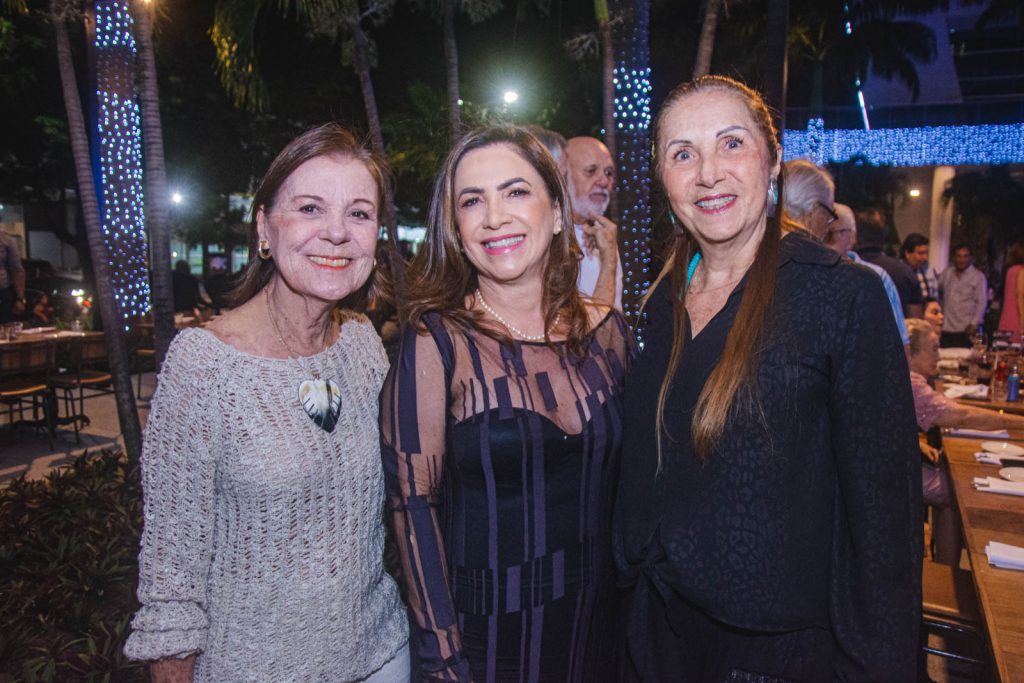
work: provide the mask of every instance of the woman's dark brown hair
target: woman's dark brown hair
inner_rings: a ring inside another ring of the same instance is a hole
[[[459,324],[467,326],[511,344],[512,340],[506,329],[474,309],[466,309],[466,297],[477,288],[477,272],[462,250],[455,215],[455,174],[460,162],[470,152],[487,147],[501,145],[511,148],[538,172],[555,209],[561,216],[563,230],[552,239],[544,272],[542,307],[546,330],[550,330],[557,316],[561,315],[570,351],[579,356],[585,355],[584,338],[590,327],[586,310],[576,288],[581,252],[575,237],[565,182],[552,156],[540,141],[522,127],[496,126],[470,131],[457,141],[446,157],[434,187],[428,216],[426,238],[411,267],[407,300],[401,311],[402,319],[420,327],[425,313],[434,311]]]
[[[378,224],[386,223],[385,190],[391,179],[386,162],[345,127],[337,123],[329,123],[311,129],[289,142],[273,161],[257,187],[252,206],[248,241],[251,260],[239,277],[237,284],[229,296],[232,306],[239,306],[252,298],[266,286],[276,271],[273,255],[266,261],[258,257],[257,213],[261,210],[267,213],[273,206],[280,188],[297,168],[309,160],[323,156],[332,156],[355,159],[363,163],[373,178],[377,191]],[[380,268],[376,268],[365,286],[345,300],[347,304],[362,304],[371,290],[386,284],[387,278],[382,277]]]
[[[775,292],[778,249],[783,228],[792,229],[796,227],[782,209],[782,177],[780,172],[778,187],[780,199],[774,217],[768,217],[765,232],[748,273],[746,284],[735,321],[727,337],[722,355],[703,388],[697,402],[691,426],[692,442],[699,457],[709,456],[723,432],[730,410],[740,389],[757,370],[757,355],[764,337],[767,317]],[[684,225],[682,230],[677,230],[665,266],[648,292],[648,299],[664,278],[670,278],[672,286],[674,323],[673,342],[668,364],[658,396],[656,423],[660,468],[662,436],[665,431],[664,409],[682,357],[687,329],[685,313],[688,265],[699,249],[697,243]],[[729,92],[744,102],[770,153],[772,165],[778,160],[779,142],[770,111],[759,93],[728,77],[708,75],[678,86],[669,93],[659,111],[654,128],[654,157],[656,176],[660,182],[663,161],[660,148],[662,130],[666,116],[690,95],[712,91]]]
[[[1004,268],[1008,269],[1011,266],[1024,264],[1024,243],[1014,242],[1009,248]],[[964,244],[952,250],[953,255]]]

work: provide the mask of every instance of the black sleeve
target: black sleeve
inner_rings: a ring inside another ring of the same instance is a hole
[[[923,548],[921,476],[912,393],[905,357],[882,286],[859,288],[848,311],[845,328],[835,345],[829,404],[837,478],[836,506],[831,563],[830,615],[839,653],[835,679],[843,681],[906,681],[915,679],[921,604],[920,577]]]

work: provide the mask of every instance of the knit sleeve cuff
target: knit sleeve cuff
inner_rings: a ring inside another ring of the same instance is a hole
[[[205,612],[197,604],[189,602],[159,602],[143,606],[135,615],[131,625],[132,631],[124,647],[124,652],[127,657],[134,660],[156,660],[171,657],[181,658],[203,651],[207,637],[208,623]]]

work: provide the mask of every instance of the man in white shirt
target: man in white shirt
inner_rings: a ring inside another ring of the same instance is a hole
[[[614,165],[609,151],[601,141],[591,137],[574,137],[568,141],[566,148],[567,179],[577,240],[583,251],[578,282],[579,291],[593,300],[622,310],[622,268],[618,252],[616,224],[604,216],[609,204],[614,184]]]
[[[967,347],[971,345],[969,335],[983,322],[988,302],[987,280],[984,274],[972,265],[972,256],[969,246],[960,246],[954,250],[953,264],[945,269],[939,277],[939,290],[944,316],[942,339],[942,346],[956,346]]]

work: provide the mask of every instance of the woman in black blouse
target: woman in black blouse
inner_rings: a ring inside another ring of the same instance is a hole
[[[644,349],[627,382],[624,443],[629,445],[621,471],[613,540],[621,584],[627,587],[625,679],[656,681],[792,680],[914,681],[920,601],[921,518],[920,477],[912,399],[903,349],[880,280],[791,228],[779,206],[781,149],[768,111],[759,94],[728,78],[707,76],[673,90],[656,118],[655,172],[666,194],[677,230],[671,256],[649,295]]]

